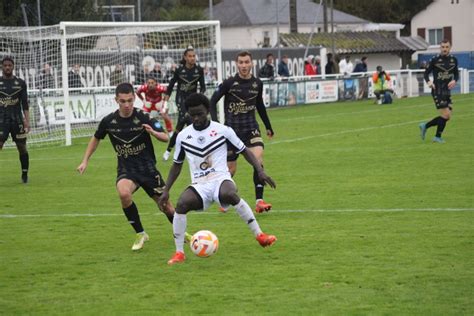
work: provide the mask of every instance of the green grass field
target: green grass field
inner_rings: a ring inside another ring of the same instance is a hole
[[[197,258],[186,248],[188,259],[184,264],[170,267],[166,263],[174,250],[171,225],[142,190],[134,195],[145,227],[151,238],[142,251],[133,254],[130,248],[135,235],[122,213],[114,186],[116,159],[108,139],[103,142],[91,160],[87,173],[81,176],[75,173],[88,139],[75,140],[72,147],[31,148],[30,184],[21,185],[18,155],[15,149],[0,151],[0,314],[201,314],[293,315],[304,314],[345,315],[349,314],[428,315],[473,315],[474,309],[474,95],[454,96],[454,114],[444,133],[445,145],[430,143],[435,129],[429,129],[426,142],[420,141],[418,123],[437,115],[430,97],[402,99],[389,106],[373,105],[372,101],[339,103],[278,109],[268,111],[276,134],[272,141],[266,141],[266,170],[277,182],[277,190],[266,189],[265,198],[274,204],[273,211],[256,216],[263,230],[278,236],[278,242],[269,249],[261,248],[233,210],[221,215],[215,206],[202,213],[193,213],[188,216],[188,232],[209,228],[220,238],[220,252],[208,259]],[[241,196],[254,205],[252,172],[242,157],[236,179]],[[189,181],[187,165],[171,193],[174,203]],[[171,162],[157,163],[163,175],[167,175]],[[165,148],[164,144],[155,144],[156,154],[160,157]]]

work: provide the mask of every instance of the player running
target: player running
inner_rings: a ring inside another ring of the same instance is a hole
[[[456,57],[450,54],[451,46],[449,40],[443,40],[440,44],[440,48],[441,52],[430,60],[429,64],[424,74],[424,78],[428,85],[432,90],[432,94],[436,108],[439,110],[440,115],[426,123],[420,123],[419,126],[422,140],[424,141],[427,129],[433,126],[437,126],[437,130],[432,142],[445,143],[444,139],[441,137],[448,120],[451,118],[452,110],[451,91],[455,86],[459,78],[458,63]],[[431,81],[429,75],[433,72],[433,81]]]
[[[196,64],[196,54],[193,48],[189,48],[184,51],[180,67],[175,72],[169,83],[167,90],[163,98],[165,102],[168,101],[173,91],[173,87],[177,82],[176,104],[178,111],[178,120],[175,127],[175,131],[170,140],[167,150],[163,153],[163,158],[165,161],[169,159],[170,154],[175,144],[177,135],[185,126],[190,124],[190,120],[186,115],[186,110],[184,107],[184,100],[191,94],[197,92],[197,87],[199,83],[201,93],[204,93],[206,89],[205,82],[204,71],[200,66]]]
[[[17,147],[22,171],[21,176],[22,182],[26,184],[28,181],[29,157],[26,142],[29,129],[29,107],[27,97],[27,86],[23,80],[13,75],[14,63],[12,57],[4,57],[1,62],[3,74],[0,78],[0,150],[2,149],[10,134]]]
[[[166,92],[166,88],[162,85],[158,84],[156,78],[150,76],[147,80],[146,84],[142,85],[137,89],[136,93],[139,99],[143,101],[143,111],[149,113],[151,117],[155,117],[158,113],[164,120],[167,132],[171,134],[173,130],[172,121],[168,114],[168,110],[166,106],[165,107],[166,102],[163,102],[164,104],[159,105],[162,100],[162,93]]]
[[[266,175],[258,160],[237,136],[231,128],[216,122],[210,121],[208,117],[210,104],[208,99],[205,95],[194,93],[187,98],[185,104],[193,124],[185,128],[177,137],[176,148],[174,155],[174,162],[170,170],[160,201],[165,205],[169,202],[169,192],[181,171],[186,156],[191,174],[192,183],[179,197],[173,222],[173,230],[176,248],[176,252],[168,262],[170,265],[186,261],[183,247],[187,222],[187,213],[192,210],[203,210],[208,208],[214,201],[225,207],[233,205],[239,215],[251,230],[262,247],[270,246],[277,240],[275,236],[263,233],[260,228],[249,205],[237,195],[237,189],[227,166],[227,157],[228,143],[235,147],[237,153],[241,153],[252,166],[256,169],[261,183],[268,184],[273,188],[277,187],[274,181]]]
[[[217,102],[224,96],[225,125],[232,127],[235,131],[237,135],[252,152],[263,168],[263,159],[264,145],[259,126],[256,119],[255,110],[257,110],[265,126],[267,137],[272,138],[274,134],[262,97],[263,85],[260,79],[254,77],[251,72],[253,66],[251,53],[244,51],[237,54],[237,63],[238,73],[233,77],[224,81],[218,88],[213,95],[210,102],[211,108],[210,108],[212,120],[217,121]],[[264,184],[258,174],[258,169],[254,168],[253,177],[255,187],[256,205],[255,211],[258,213],[271,210],[272,205],[263,201]],[[230,172],[232,176],[236,173],[238,153],[231,150],[227,159]]]
[[[121,83],[116,88],[115,94],[119,109],[103,118],[99,124],[98,128],[90,140],[81,163],[76,170],[81,174],[85,173],[90,158],[99,145],[100,141],[108,134],[118,159],[116,187],[124,213],[136,233],[136,238],[131,250],[139,250],[143,248],[145,242],[149,240],[149,236],[145,231],[141,222],[137,207],[132,198],[133,193],[141,187],[145,190],[149,197],[153,199],[172,224],[175,210],[170,202],[159,204],[158,199],[163,192],[165,183],[156,167],[156,160],[152,141],[150,135],[162,142],[168,142],[168,136],[158,121],[142,111],[133,107],[135,99],[135,93],[132,85],[128,83]]]

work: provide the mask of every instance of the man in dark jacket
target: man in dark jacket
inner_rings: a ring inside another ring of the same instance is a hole
[[[259,70],[258,77],[260,78],[264,78],[273,79],[274,77],[274,67],[273,62],[274,58],[273,54],[269,53],[266,57],[266,62],[264,66]]]
[[[363,73],[367,72],[367,58],[368,57],[364,56],[361,58],[361,62],[356,64],[355,69],[354,67],[353,73]]]
[[[289,77],[290,75],[288,65],[288,57],[287,55],[283,55],[281,60],[278,66],[278,75],[282,77]]]

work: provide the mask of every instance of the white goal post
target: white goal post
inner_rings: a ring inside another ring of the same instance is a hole
[[[220,28],[219,20],[178,22],[62,22],[56,26],[19,28],[0,27],[0,57],[11,56],[15,61],[15,74],[27,82],[30,105],[30,115],[33,122],[28,143],[41,145],[55,143],[71,145],[73,139],[80,137],[91,137],[101,118],[118,108],[113,99],[115,86],[121,82],[129,82],[138,87],[149,75],[165,86],[179,63],[186,48],[193,47],[196,52],[197,63],[204,68],[209,96],[217,83],[222,81],[222,66]],[[169,106],[171,115],[175,110],[174,103],[170,102]],[[136,106],[141,108],[141,102],[137,97]]]

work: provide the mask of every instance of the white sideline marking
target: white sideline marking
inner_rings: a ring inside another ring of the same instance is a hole
[[[290,143],[295,142],[321,137],[335,136],[350,133],[366,131],[370,130],[388,128],[392,127],[396,127],[418,123],[425,121],[423,120],[415,120],[413,121],[405,122],[385,125],[368,127],[346,130],[330,133],[315,135],[307,136],[303,137],[284,140],[279,141],[275,141],[266,143],[266,144],[271,145],[279,144],[284,143]],[[457,118],[461,118],[470,116],[474,116],[474,113],[470,114],[458,115]]]
[[[273,210],[269,213],[316,213],[359,212],[431,212],[457,212],[474,211],[474,208],[420,208],[416,209],[410,208],[392,208],[388,209],[323,209],[301,210]],[[125,216],[121,213],[106,213],[102,214],[98,213],[80,213],[76,214],[22,214],[18,215],[14,214],[0,214],[0,219],[21,218],[30,218],[53,217],[65,217],[63,218],[72,217],[104,217]],[[214,211],[212,209],[202,212],[194,212],[191,214],[208,215],[217,215],[222,216],[220,212]],[[140,213],[140,215],[162,215],[164,214],[156,212],[158,213]]]

